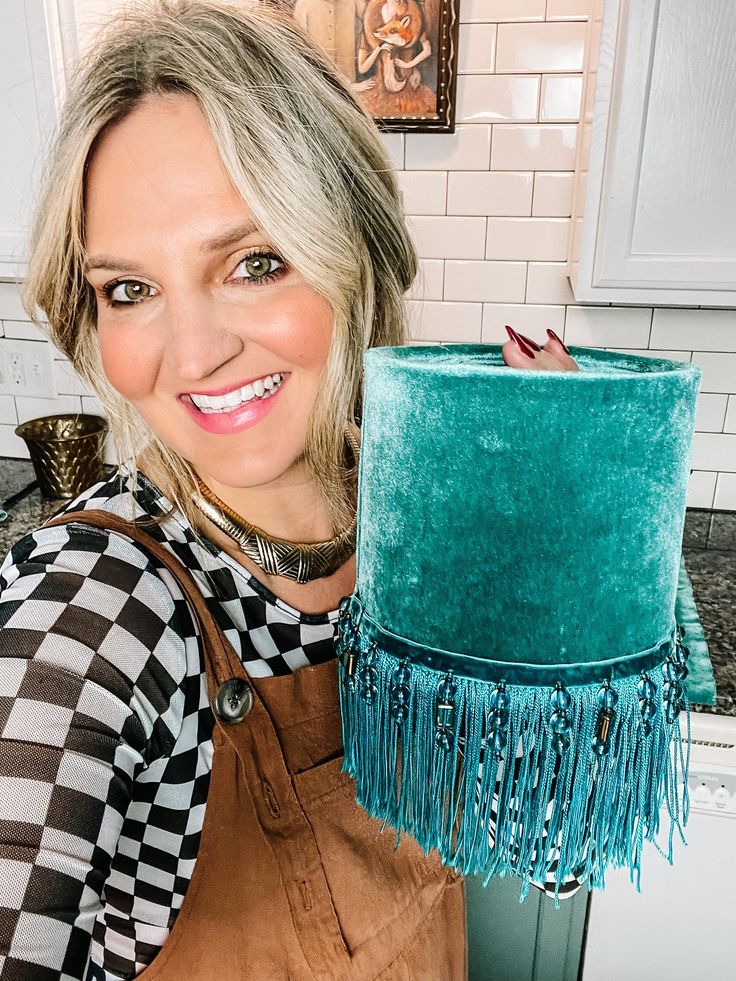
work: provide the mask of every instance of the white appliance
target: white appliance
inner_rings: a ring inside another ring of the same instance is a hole
[[[691,981],[697,979],[720,981],[736,978],[736,726],[736,717],[691,712],[691,752],[689,772],[690,814],[685,830],[686,846],[675,829],[673,841],[673,866],[648,841],[644,844],[641,873],[641,894],[629,879],[629,869],[609,870],[604,889],[591,891],[580,981]],[[670,820],[665,807],[657,840],[665,853]]]

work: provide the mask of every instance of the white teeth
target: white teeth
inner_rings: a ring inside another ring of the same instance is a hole
[[[241,404],[256,398],[266,398],[280,386],[284,376],[280,373],[274,373],[247,385],[224,396],[191,395],[190,397],[199,410],[206,413],[229,411]]]

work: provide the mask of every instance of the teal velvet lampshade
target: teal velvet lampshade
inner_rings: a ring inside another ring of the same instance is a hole
[[[504,365],[500,344],[459,344],[373,348],[365,354],[355,591],[341,602],[338,643],[345,768],[356,780],[358,801],[370,814],[411,835],[462,874],[517,875],[523,879],[521,897],[553,867],[558,885],[570,874],[601,888],[606,867],[628,865],[638,881],[643,840],[656,838],[663,802],[671,816],[668,860],[672,860],[672,831],[687,821],[688,703],[683,684],[688,651],[674,616],[700,369],[688,363],[572,347],[580,372],[521,370]]]

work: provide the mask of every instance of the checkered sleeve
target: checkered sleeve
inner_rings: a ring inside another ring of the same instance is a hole
[[[14,544],[0,568],[0,980],[66,981],[85,977],[94,922],[101,905],[101,896],[137,775],[153,760],[170,751],[181,725],[181,685],[186,669],[183,641],[173,621],[179,607],[144,551],[123,536],[77,523],[34,531]]]

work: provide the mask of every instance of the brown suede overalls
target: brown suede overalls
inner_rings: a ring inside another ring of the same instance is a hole
[[[336,659],[282,676],[251,678],[208,609],[203,595],[180,561],[154,538],[112,513],[92,509],[56,516],[46,526],[74,521],[104,527],[131,537],[168,567],[189,600],[203,646],[210,700],[215,715],[213,768],[199,851],[183,904],[160,954],[138,976],[150,981],[398,981],[467,981],[467,956],[464,879],[440,864],[436,851],[429,856],[407,835],[395,850],[395,832],[367,814],[355,802],[355,781],[341,770],[343,758]]]

